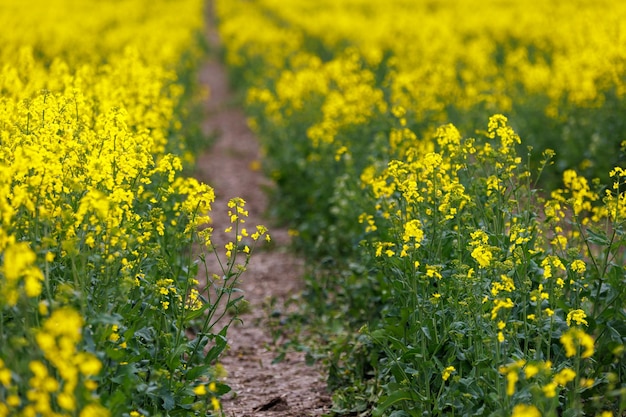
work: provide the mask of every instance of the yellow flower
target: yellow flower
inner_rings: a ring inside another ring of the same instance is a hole
[[[591,191],[586,178],[577,175],[577,173],[573,170],[569,169],[563,172],[563,182],[565,186],[571,194],[571,203],[575,214],[577,215],[584,210],[591,210],[591,202],[597,200],[598,196]]]
[[[86,376],[91,376],[99,374],[99,373],[102,368],[102,364],[99,359],[95,356],[89,353],[85,352],[79,352],[76,357],[76,361],[79,369],[82,374]]]
[[[215,411],[219,411],[221,408],[220,404],[218,399],[214,397],[211,398],[211,403],[213,408]]]
[[[195,387],[194,387],[193,391],[195,395],[200,396],[204,395],[207,393],[206,386],[202,384]]]
[[[342,155],[348,152],[348,148],[345,146],[341,146],[340,148],[336,150],[335,157],[335,161],[339,161],[340,160]]]
[[[9,369],[5,368],[0,364],[0,384],[1,384],[5,387],[9,387],[11,380],[12,377],[11,372]]]
[[[27,296],[32,298],[37,296],[41,294],[42,288],[42,283],[44,279],[43,275],[39,269],[35,267],[27,269],[24,279],[24,290]]]
[[[60,407],[68,411],[72,411],[76,409],[76,402],[73,396],[70,394],[66,392],[61,392],[57,397],[57,401]]]
[[[541,412],[533,405],[519,404],[513,407],[512,417],[541,417]]]
[[[426,276],[430,278],[442,279],[442,276],[440,272],[441,268],[440,266],[426,265]]]
[[[8,395],[6,401],[7,405],[11,406],[12,407],[17,407],[21,404],[21,400],[19,396],[17,395]]]
[[[31,361],[29,365],[29,367],[35,378],[42,380],[48,375],[48,371],[46,367],[42,362],[38,361]]]
[[[453,372],[457,371],[456,370],[454,366],[449,366],[445,368],[442,373],[442,379],[443,381],[447,381]]]
[[[541,265],[544,268],[543,275],[545,279],[551,278],[553,275],[553,267],[565,271],[566,269],[561,260],[556,256],[552,255],[548,255],[547,257],[542,260]]]
[[[579,328],[571,328],[563,334],[560,339],[562,345],[564,346],[567,357],[571,357],[577,354],[578,347],[582,348],[581,358],[588,358],[592,356],[594,352],[594,341],[592,337]]]
[[[574,260],[570,266],[572,270],[572,271],[576,272],[580,274],[584,273],[586,270],[586,265],[584,261],[580,260]]]
[[[109,417],[110,415],[109,411],[100,405],[92,403],[84,407],[82,411],[80,412],[79,417]]]
[[[512,396],[515,392],[515,386],[518,380],[519,380],[519,376],[517,372],[517,370],[513,369],[506,374],[507,385],[506,392],[508,396]]]
[[[554,398],[556,395],[557,384],[555,382],[551,382],[542,387],[542,390],[546,398]]]
[[[550,242],[551,244],[557,247],[561,250],[565,250],[567,248],[567,244],[568,242],[566,237],[562,235],[558,235],[551,241]]]
[[[507,380],[507,390],[506,388],[507,395],[512,396],[515,391],[515,386],[519,378],[518,371],[526,364],[526,360],[520,359],[516,361],[499,367],[499,372],[505,375]]]
[[[471,233],[472,240],[470,244],[474,249],[472,250],[471,255],[476,261],[481,268],[485,268],[489,266],[493,258],[493,254],[490,247],[488,245],[489,240],[489,236],[484,231],[479,229]]]
[[[9,246],[4,251],[4,261],[2,269],[7,280],[14,281],[18,279],[24,272],[24,271],[34,263],[36,259],[36,255],[30,248],[28,244],[24,242],[20,242]]]
[[[592,387],[595,381],[593,378],[581,378],[580,381],[580,386],[583,388],[588,388]]]
[[[494,306],[491,312],[491,319],[494,320],[497,316],[498,312],[502,309],[509,309],[514,307],[514,303],[513,302],[510,298],[506,298],[506,300],[504,300],[498,299],[494,300]]]
[[[420,220],[415,219],[409,221],[405,223],[404,228],[403,241],[407,242],[412,239],[415,243],[416,247],[418,247],[423,238],[424,234]]]
[[[524,370],[526,378],[531,378],[538,374],[539,370],[540,370],[538,366],[533,364],[528,364],[525,368]]]
[[[582,309],[571,310],[567,315],[566,320],[567,325],[571,327],[571,322],[574,321],[579,325],[581,324],[588,325],[588,322],[584,319],[587,317],[585,313]]]
[[[476,260],[481,268],[486,268],[490,265],[493,258],[493,255],[489,248],[486,246],[481,245],[474,248],[472,252],[471,251],[471,256]]]
[[[225,246],[226,252],[226,256],[229,258],[231,258],[233,254],[233,250],[235,249],[235,244],[232,242],[228,242]]]
[[[112,342],[116,342],[120,339],[120,335],[118,334],[119,326],[117,325],[112,325],[111,329],[112,331],[112,332],[109,336],[108,340]]]
[[[557,375],[554,376],[553,380],[557,385],[564,386],[575,378],[576,374],[576,372],[569,368],[564,368],[564,369],[560,371]]]
[[[49,314],[48,303],[46,300],[41,300],[38,304],[38,311],[41,316],[46,316]]]

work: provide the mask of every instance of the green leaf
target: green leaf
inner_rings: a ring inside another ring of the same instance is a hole
[[[282,352],[272,360],[271,364],[276,364],[281,362],[285,359],[286,355],[286,352]]]
[[[199,376],[203,375],[212,367],[209,365],[201,365],[192,368],[187,371],[185,375],[185,379],[188,381],[192,381],[196,380]]]
[[[225,308],[228,309],[232,307],[241,301],[244,297],[245,296],[241,296],[236,298],[235,298],[228,302]]]
[[[215,335],[215,344],[208,352],[205,358],[205,364],[210,364],[219,357],[222,352],[223,352],[227,345],[226,333],[227,327],[226,327],[217,335]]]
[[[374,341],[379,340],[385,340],[387,335],[386,336],[386,331],[382,329],[378,329],[376,330],[375,330],[370,333],[371,337]]]
[[[118,325],[123,321],[123,317],[121,315],[117,314],[110,314],[102,313],[97,316],[91,319],[94,323],[108,325]]]
[[[403,410],[395,410],[388,416],[391,417],[406,417],[410,415]]]
[[[605,233],[600,233],[590,229],[588,229],[587,232],[589,237],[588,238],[589,241],[595,244],[603,246],[607,246],[611,243]]]
[[[395,392],[391,394],[378,406],[372,411],[372,416],[377,417],[382,416],[385,411],[392,406],[397,403],[403,401],[413,401],[412,393],[407,390],[401,390]]]
[[[161,399],[163,408],[167,411],[168,411],[172,410],[175,406],[175,400],[173,397],[171,392],[165,390],[161,392]]]
[[[134,333],[134,337],[142,344],[150,344],[154,342],[154,334],[155,332],[153,327],[145,327],[143,328],[138,330]]]
[[[182,344],[182,345],[177,346],[170,354],[167,360],[167,364],[170,370],[171,369],[172,370],[179,367],[181,360],[182,355],[185,353],[186,348],[186,344]]]
[[[215,389],[214,394],[219,397],[224,395],[230,392],[231,390],[230,386],[227,385],[223,383],[217,382],[216,385]]]

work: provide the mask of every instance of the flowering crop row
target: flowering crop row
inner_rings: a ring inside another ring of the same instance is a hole
[[[623,123],[605,113],[618,114],[622,109],[626,89],[623,75],[626,63],[623,46],[626,41],[622,28],[626,7],[606,0],[592,4],[550,1],[537,5],[521,2],[504,6],[498,1],[476,2],[441,1],[416,4],[404,1],[375,5],[356,1],[326,2],[312,5],[302,2],[282,8],[282,2],[265,0],[254,10],[239,11],[223,25],[223,33],[229,43],[228,62],[239,71],[247,64],[262,64],[263,70],[255,69],[281,84],[267,109],[271,117],[276,117],[274,110],[298,97],[309,97],[317,92],[323,78],[306,84],[318,64],[316,60],[335,61],[357,52],[360,68],[372,70],[388,103],[406,108],[409,124],[430,137],[440,123],[452,122],[462,129],[474,128],[481,120],[480,114],[507,113],[530,145],[551,146],[559,142],[565,145],[557,157],[561,171],[575,166],[597,175],[608,171],[615,160],[606,157],[605,150],[617,151],[619,146],[614,134],[625,131]],[[332,109],[346,104],[329,94],[321,124],[338,124]],[[267,27],[260,36],[256,30],[239,30],[250,18]],[[355,89],[343,99],[367,98],[367,91]],[[342,90],[355,83],[346,78]],[[266,87],[263,83],[253,82],[253,86]],[[313,136],[324,133],[314,130]]]
[[[371,2],[360,0],[309,2],[263,0],[216,2],[226,59],[235,80],[245,87],[251,127],[259,132],[267,156],[266,167],[277,183],[276,209],[292,224],[303,248],[340,272],[314,274],[309,283],[310,307],[330,329],[361,329],[357,334],[342,334],[329,344],[330,379],[337,411],[383,415],[621,415],[626,408],[626,370],[623,359],[626,342],[625,266],[626,172],[619,165],[626,127],[621,116],[625,108],[625,6],[611,2],[522,2],[411,1]],[[473,137],[463,137],[459,131],[474,131]]]
[[[187,134],[198,89],[191,81],[202,54],[203,2],[196,0],[170,1],[88,1],[52,0],[27,3],[9,0],[0,4],[0,61],[0,389],[0,416],[128,416],[207,413],[219,408],[219,397],[229,388],[218,382],[219,370],[214,365],[225,346],[228,322],[217,324],[219,299],[229,308],[235,305],[232,288],[248,261],[249,248],[240,260],[232,250],[222,253],[224,269],[214,276],[208,272],[200,287],[197,279],[198,267],[192,258],[192,243],[200,238],[205,250],[218,252],[210,240],[209,216],[214,196],[212,187],[182,175],[183,165],[193,162]],[[233,233],[241,238],[246,212],[242,200],[231,201]],[[185,331],[193,324],[197,334],[190,339]],[[257,239],[267,231],[261,227],[253,234]]]

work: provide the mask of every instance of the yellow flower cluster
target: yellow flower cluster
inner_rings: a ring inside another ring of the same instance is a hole
[[[266,227],[262,225],[256,225],[256,231],[250,234],[247,228],[243,227],[249,213],[245,208],[245,200],[239,197],[231,199],[228,203],[228,215],[230,219],[231,226],[227,227],[225,233],[235,233],[235,238],[229,242],[225,244],[226,254],[229,263],[233,261],[236,254],[240,251],[249,256],[251,249],[249,245],[243,244],[244,238],[251,238],[253,242],[256,242],[263,236],[266,242],[270,242],[271,238]]]
[[[18,397],[17,386],[11,386],[11,374],[0,360],[0,382],[9,394],[6,398],[6,405],[0,406],[0,416],[14,415],[19,409],[23,416],[40,416],[53,417],[75,415],[75,411],[80,410],[79,417],[106,416],[110,414],[98,404],[95,392],[98,385],[92,378],[100,372],[102,364],[93,354],[77,350],[82,338],[83,319],[79,313],[68,307],[63,307],[52,313],[36,334],[36,340],[45,360],[31,360],[28,366],[32,376],[28,381],[28,390],[24,398]]]
[[[533,405],[523,404],[519,404],[513,407],[512,417],[541,417],[542,415],[540,411]]]
[[[471,240],[470,245],[473,249],[471,255],[478,263],[480,268],[486,268],[490,265],[493,258],[493,254],[492,251],[488,245],[488,237],[486,233],[482,230],[477,230],[471,234],[472,242]]]
[[[193,389],[194,394],[198,396],[203,396],[209,393],[213,393],[217,391],[216,383],[212,382],[208,384],[208,386],[204,384],[198,385]],[[211,404],[214,411],[220,411],[221,407],[219,400],[213,396],[211,398]]]
[[[366,64],[372,68],[383,63],[390,68],[386,78],[392,103],[408,108],[416,119],[430,118],[439,123],[445,122],[445,110],[451,101],[462,110],[478,107],[492,113],[509,111],[520,87],[526,94],[543,94],[549,99],[544,113],[558,119],[560,106],[564,101],[583,107],[599,107],[605,102],[605,96],[612,89],[618,97],[626,96],[626,84],[623,80],[625,53],[619,46],[626,14],[626,6],[605,0],[593,5],[569,4],[553,0],[536,4],[528,0],[515,2],[449,0],[433,4],[395,0],[383,3],[373,3],[360,0],[323,1],[312,3],[293,1],[261,0],[253,8],[242,0],[230,1],[217,1],[219,15],[223,21],[220,30],[227,47],[227,63],[238,69],[255,60],[262,61],[273,80],[284,70],[282,82],[287,88],[268,107],[268,115],[275,115],[276,105],[290,100],[296,109],[312,91],[324,92],[325,67],[336,65],[332,60],[326,64],[311,56],[302,57],[302,52],[308,48],[321,55],[325,51],[337,51],[351,44]],[[367,107],[380,93],[367,87],[368,78],[347,70],[345,78],[354,86],[327,96],[324,122],[315,129],[314,138],[329,140],[334,131],[332,127],[334,116],[351,111],[350,117],[367,114],[352,108],[350,103]],[[319,44],[316,50],[305,42],[314,38]],[[509,39],[525,41],[506,45]],[[356,97],[361,96],[364,100],[357,104]],[[344,103],[345,112],[336,106]],[[337,63],[346,57],[337,57]]]
[[[615,167],[610,173],[610,177],[614,180],[610,190],[607,191],[604,199],[606,210],[603,214],[616,223],[622,223],[626,217],[626,193],[620,192],[626,184],[626,169],[619,167]]]
[[[566,189],[553,191],[552,195],[552,199],[564,204],[567,204],[572,207],[574,213],[577,217],[582,212],[592,212],[592,203],[600,198],[596,193],[591,191],[590,186],[586,178],[578,175],[575,170],[569,169],[563,173],[563,181]]]
[[[2,269],[1,269],[4,276],[4,281],[0,291],[0,301],[3,300],[10,306],[16,306],[19,296],[22,292],[27,297],[36,297],[41,294],[42,287],[43,275],[40,269],[36,265],[36,255],[25,242],[11,244],[5,248]],[[20,279],[23,283],[23,292],[19,288]]]
[[[557,372],[554,372],[553,365],[551,361],[539,362],[528,362],[525,360],[521,359],[500,367],[499,372],[505,376],[506,382],[506,395],[513,396],[516,390],[516,385],[522,376],[527,381],[531,381],[535,380],[541,387],[541,391],[546,398],[553,398],[557,395],[557,391],[564,387],[575,379],[576,373],[574,370],[566,367]],[[584,383],[590,385],[591,381],[585,380]],[[513,416],[517,415],[514,409]],[[522,407],[518,410],[521,414]]]
[[[594,341],[592,337],[581,329],[575,327],[571,328],[561,336],[560,340],[564,347],[567,357],[571,357],[577,354],[580,347],[582,350],[580,354],[582,358],[588,358],[592,356],[594,352]]]
[[[192,93],[182,76],[190,74],[203,52],[196,35],[204,29],[202,0],[110,2],[59,0],[25,2],[10,0],[0,3],[0,62],[0,305],[3,326],[13,320],[23,322],[23,337],[2,334],[2,341],[13,340],[0,354],[3,358],[29,354],[21,363],[0,364],[0,415],[97,417],[109,414],[97,404],[95,375],[101,373],[101,363],[93,354],[82,351],[82,326],[103,300],[86,300],[97,284],[124,288],[126,279],[139,285],[145,284],[140,264],[153,253],[159,239],[190,234],[208,222],[214,195],[210,186],[182,176],[183,164],[192,161],[182,134],[182,122]],[[169,297],[183,303],[173,286],[164,279],[156,285],[166,310]],[[126,343],[114,325],[106,338],[124,348]],[[185,302],[188,309],[198,309],[199,295],[191,290]],[[80,305],[81,313],[67,305]],[[89,323],[90,332],[97,332],[96,326]]]
[[[0,22],[3,26],[0,77],[0,190],[0,252],[5,252],[0,303],[14,304],[17,300],[18,279],[23,281],[24,292],[29,297],[39,296],[43,274],[34,266],[36,254],[61,247],[61,258],[87,249],[99,251],[109,262],[119,257],[120,251],[135,248],[154,233],[163,234],[162,218],[141,218],[136,214],[140,209],[185,195],[191,196],[181,207],[185,213],[208,212],[213,196],[210,187],[179,177],[182,166],[180,158],[166,153],[168,136],[181,127],[174,113],[183,92],[182,86],[175,83],[175,70],[183,53],[194,48],[193,36],[202,26],[202,2],[188,0],[176,5],[163,1],[151,4],[151,18],[145,18],[143,2],[105,3],[84,2],[79,7],[72,1],[56,0],[24,8],[21,1],[6,1],[0,7]],[[155,29],[169,24],[167,34]],[[142,257],[135,249],[132,257]]]
[[[454,366],[447,366],[442,372],[442,379],[443,381],[447,381],[450,377],[456,370]]]

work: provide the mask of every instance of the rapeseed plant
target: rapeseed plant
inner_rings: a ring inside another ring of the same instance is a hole
[[[618,116],[624,108],[623,30],[625,7],[605,0],[591,6],[548,1],[541,4],[449,1],[423,3],[398,0],[379,4],[358,0],[307,2],[263,0],[257,2],[217,1],[228,66],[245,88],[251,126],[260,134],[267,157],[266,168],[277,183],[276,209],[291,222],[300,243],[325,264],[340,268],[341,273],[314,275],[309,284],[315,312],[339,329],[349,325],[363,330],[331,344],[331,382],[348,386],[334,394],[338,410],[359,413],[370,407],[375,414],[432,415],[536,415],[621,413],[626,408],[623,377],[624,313],[623,297],[624,171],[616,163],[625,126]]]
[[[190,110],[195,104],[194,70],[203,55],[197,35],[203,30],[203,2],[195,0],[174,3],[154,1],[148,9],[140,0],[120,4],[56,0],[26,7],[20,2],[10,0],[0,5],[0,21],[3,25],[0,78],[0,346],[0,415],[51,416],[163,415],[173,413],[203,415],[220,413],[219,398],[228,391],[217,363],[227,343],[226,334],[233,317],[222,320],[241,298],[233,296],[238,278],[246,270],[254,245],[236,246],[248,232],[240,226],[247,214],[243,200],[232,201],[234,235],[228,253],[214,252],[222,263],[219,271],[211,271],[222,279],[200,282],[193,254],[197,241],[212,249],[210,221],[215,194],[210,186],[184,176],[183,171],[193,160],[184,123],[192,123]],[[269,238],[266,227],[253,225],[252,242]],[[193,391],[194,387],[208,386],[203,396]],[[198,330],[193,338],[186,332],[193,327]]]

